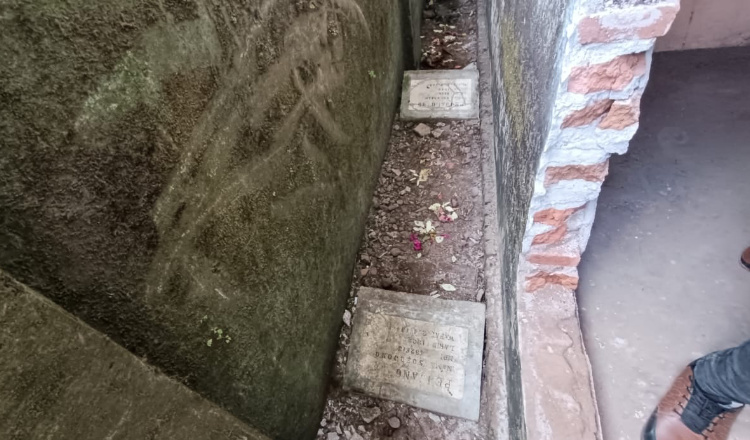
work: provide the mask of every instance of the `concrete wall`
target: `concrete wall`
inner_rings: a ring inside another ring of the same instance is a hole
[[[680,50],[734,46],[742,46],[750,44],[750,3],[746,0],[680,0],[680,10],[669,32],[657,40],[655,50],[659,51]]]
[[[493,73],[492,96],[495,119],[495,145],[497,161],[498,200],[501,241],[500,247],[503,251],[502,281],[504,296],[506,368],[510,432],[513,439],[526,439],[521,380],[515,290],[517,266],[535,174],[549,124],[551,108],[556,90],[553,80],[556,76],[561,33],[570,0],[489,0],[488,5],[490,40],[490,55]]]
[[[396,106],[404,55],[402,6],[398,0],[226,1],[107,0],[102,2],[9,0],[0,7],[0,253],[0,267],[170,375],[272,437],[296,439],[313,436],[324,401],[326,384],[362,226]]]
[[[66,312],[46,298],[22,285],[0,270],[0,397],[0,438],[10,440],[41,439],[69,439],[176,440],[193,439],[268,440],[267,438],[182,385],[158,372],[112,341]]]
[[[527,206],[525,230],[515,286],[510,291],[517,299],[517,314],[523,399],[528,438],[543,440],[569,439],[598,440],[602,438],[590,366],[584,345],[578,316],[575,290],[579,281],[577,267],[589,238],[599,192],[607,173],[610,154],[623,154],[638,126],[640,99],[647,82],[654,42],[667,32],[679,9],[678,0],[575,0],[564,25],[559,69],[551,80],[555,92],[541,156],[536,158],[531,201]]]

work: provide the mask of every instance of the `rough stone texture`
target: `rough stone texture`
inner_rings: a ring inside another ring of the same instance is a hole
[[[272,437],[295,439],[314,436],[324,402],[327,380],[361,230],[397,102],[403,62],[401,4],[396,0],[325,0],[308,3],[207,1],[34,2],[11,0],[3,4],[0,57],[0,267],[134,352]]]
[[[564,180],[572,180],[579,179],[594,182],[603,182],[608,172],[608,168],[609,160],[600,163],[591,165],[578,165],[552,166],[547,168],[545,174],[545,186],[548,187]]]
[[[562,128],[577,127],[587,125],[599,118],[610,110],[611,106],[614,101],[610,99],[605,99],[590,103],[586,107],[572,112],[565,117],[562,124]]]
[[[484,341],[485,307],[482,303],[446,300],[361,286],[358,293],[358,302],[344,381],[344,386],[353,390],[408,404],[443,414],[478,420],[480,412],[480,386],[482,371],[482,350]],[[445,377],[457,380],[462,376],[464,381],[460,384],[452,383],[450,389],[442,390],[434,384],[443,384]],[[438,363],[449,350],[456,361],[445,361],[446,367]],[[378,364],[381,355],[388,355],[388,364],[395,366],[384,368]],[[391,336],[392,330],[400,328],[400,333],[407,332],[412,336]],[[450,349],[434,349],[433,344],[448,344]],[[372,334],[382,330],[382,335]],[[388,327],[387,322],[395,327]]]
[[[59,439],[142,439],[168,440],[201,439],[255,440],[268,439],[223,410],[147,365],[111,340],[74,317],[46,298],[19,283],[0,270],[0,389],[0,438],[12,440],[52,438]]]
[[[581,44],[604,43],[628,39],[647,39],[659,37],[667,33],[677,15],[680,6],[678,0],[666,1],[662,2],[663,6],[651,5],[622,8],[614,8],[610,11],[583,18],[578,25],[579,40]]]
[[[521,440],[527,439],[521,372],[516,295],[517,267],[522,245],[534,180],[545,138],[549,128],[551,111],[557,88],[556,75],[564,21],[570,4],[570,0],[489,0],[487,11],[493,81],[492,92],[497,170],[500,236],[499,251],[503,254],[501,271],[503,290],[503,297],[506,381],[508,401],[509,436]]]
[[[568,91],[575,93],[584,94],[608,90],[619,91],[623,90],[637,77],[645,73],[646,65],[645,53],[623,55],[619,56],[607,62],[585,66],[578,66],[573,69],[568,79]]]
[[[521,327],[524,349],[522,354],[527,400],[527,416],[537,422],[529,425],[528,438],[543,440],[572,439],[581,440],[601,440],[593,386],[590,379],[590,367],[583,343],[578,317],[574,291],[558,286],[548,286],[535,292],[524,294],[519,301],[519,314],[524,323]]]
[[[603,129],[608,129],[621,130],[632,125],[637,123],[640,115],[640,95],[628,100],[616,101],[612,104],[609,112],[602,119],[598,125],[598,128]]]

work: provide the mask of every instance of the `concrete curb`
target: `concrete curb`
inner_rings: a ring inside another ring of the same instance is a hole
[[[489,56],[489,37],[487,27],[487,0],[477,0],[477,64],[479,72],[479,113],[482,144],[482,173],[484,205],[484,223],[483,230],[485,257],[484,277],[485,285],[486,317],[486,333],[482,391],[482,417],[480,421],[487,430],[488,439],[509,439],[505,363],[504,357],[505,349],[503,329],[503,318],[501,272],[502,256],[499,251],[500,236],[498,219],[496,167],[493,121],[493,109],[491,97],[491,66]]]

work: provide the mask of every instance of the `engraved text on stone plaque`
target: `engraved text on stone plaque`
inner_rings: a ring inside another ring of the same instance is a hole
[[[395,316],[363,312],[361,319],[364,335],[362,351],[358,367],[361,375],[376,381],[416,389],[428,393],[456,399],[463,398],[465,374],[464,365],[466,359],[468,344],[468,330],[462,327],[438,324]]]

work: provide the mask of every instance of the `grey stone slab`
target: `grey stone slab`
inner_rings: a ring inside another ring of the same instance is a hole
[[[401,118],[405,120],[440,119],[473,119],[478,118],[478,71],[474,69],[455,70],[405,71],[402,88]]]
[[[345,388],[382,398],[393,400],[447,415],[478,421],[480,402],[480,389],[485,318],[485,305],[480,303],[446,300],[406,293],[363,287],[359,291],[348,361],[344,381]]]
[[[270,439],[180,383],[169,378],[105,336],[74,317],[48,299],[15,280],[0,269],[0,439],[123,440],[225,440],[266,440]]]

